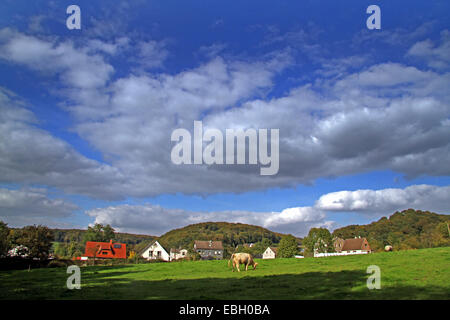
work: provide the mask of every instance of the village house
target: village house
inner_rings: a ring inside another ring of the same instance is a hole
[[[346,240],[338,238],[334,241],[334,243],[335,251],[339,253],[345,253],[349,254],[356,253],[370,253],[371,249],[369,244],[366,238],[356,237],[355,238],[345,239]]]
[[[335,252],[329,253],[322,253],[314,252],[314,257],[340,256],[341,255],[365,254],[372,252],[369,244],[366,238],[357,237],[353,238],[347,239],[336,238],[334,241],[334,246]]]
[[[194,243],[194,250],[198,253],[199,253],[202,259],[223,259],[223,253],[224,249],[222,243],[222,241],[201,241],[195,240]]]
[[[148,260],[155,260],[170,261],[170,256],[168,252],[164,249],[158,241],[155,241],[149,245],[143,250],[141,251],[140,256]]]
[[[170,251],[170,259],[171,261],[175,260],[182,259],[186,258],[188,255],[188,250],[186,249],[177,249],[171,248]]]
[[[263,259],[272,259],[276,258],[277,254],[277,248],[275,247],[268,247],[264,252],[262,256]]]
[[[341,250],[336,252],[348,253],[346,254],[366,253],[370,253],[371,249],[369,244],[366,238],[363,238],[359,237],[357,238],[349,239],[345,239],[343,242]]]
[[[84,256],[89,258],[99,258],[120,259],[127,259],[126,252],[126,244],[119,243],[115,243],[111,240],[108,242],[103,242],[87,241],[86,243],[85,252]]]

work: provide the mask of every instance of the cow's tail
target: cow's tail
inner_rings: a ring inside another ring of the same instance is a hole
[[[234,253],[233,253],[230,258],[228,262],[228,267],[230,267],[230,264],[232,260],[234,257]]]

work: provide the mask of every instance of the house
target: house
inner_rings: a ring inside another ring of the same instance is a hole
[[[115,243],[111,240],[108,242],[103,242],[87,241],[86,244],[84,257],[90,257],[95,258],[126,259],[126,244],[119,243]]]
[[[188,255],[188,250],[186,249],[177,249],[171,248],[170,251],[170,259],[171,261],[175,260],[182,259],[186,258]]]
[[[223,259],[223,255],[224,249],[222,243],[222,241],[201,241],[195,240],[194,243],[194,250],[199,253],[202,259]]]
[[[268,247],[264,252],[262,258],[265,259],[272,259],[276,258],[277,254],[277,248],[275,247]]]
[[[344,243],[345,240],[341,238],[335,238],[334,241],[334,246],[335,252],[341,252],[343,247]]]
[[[168,252],[164,249],[158,241],[155,241],[149,245],[143,250],[142,249],[141,253],[138,255],[148,260],[157,260],[170,261],[170,256]]]
[[[338,253],[349,254],[368,253],[372,252],[369,244],[366,238],[356,237],[354,238],[346,239],[336,238],[334,242],[335,251]]]
[[[370,253],[371,249],[369,244],[366,238],[365,238],[357,237],[359,238],[349,239],[345,239],[341,250],[342,253],[354,254],[357,253]]]

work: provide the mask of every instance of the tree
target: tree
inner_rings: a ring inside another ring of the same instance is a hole
[[[312,254],[315,252],[321,253],[328,252],[334,252],[333,238],[331,234],[328,229],[324,228],[311,228],[308,234],[308,236],[303,239],[303,243],[308,254]]]
[[[282,258],[289,258],[294,256],[298,251],[298,245],[297,241],[295,237],[291,235],[287,235],[287,236],[282,237],[278,247],[277,255]]]
[[[27,226],[21,229],[19,237],[16,240],[17,244],[25,246],[29,249],[29,256],[33,258],[46,259],[52,246],[52,242],[54,238],[53,232],[49,228],[45,226],[39,225],[35,225],[31,226]]]
[[[2,221],[0,221],[0,257],[5,256],[7,255],[8,251],[10,248],[10,243],[9,236],[10,230],[7,225]]]
[[[107,242],[115,238],[115,235],[114,230],[109,224],[105,226],[101,224],[96,224],[92,227],[88,227],[88,230],[85,232],[83,240],[84,240],[84,243],[88,241],[105,242]]]

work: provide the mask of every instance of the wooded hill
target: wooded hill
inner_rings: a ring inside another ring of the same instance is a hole
[[[384,217],[377,221],[366,225],[351,225],[337,229],[333,232],[333,236],[344,238],[351,238],[359,236],[367,238],[372,249],[375,250],[382,250],[385,245],[392,245],[394,250],[409,249],[426,248],[444,246],[450,246],[450,240],[448,226],[450,222],[450,216],[426,211],[409,209],[400,212],[396,212],[388,218]]]
[[[194,224],[181,228],[172,230],[161,236],[158,240],[165,248],[176,248],[183,247],[185,248],[192,247],[194,240],[218,240],[222,241],[225,248],[234,248],[245,243],[256,243],[265,239],[269,240],[272,244],[278,244],[284,234],[274,232],[259,226],[238,223],[216,222],[206,222],[204,223]]]
[[[55,238],[54,242],[65,242],[67,243],[72,241],[82,243],[84,239],[84,235],[88,230],[74,229],[50,229],[53,233]],[[114,237],[115,235],[114,241],[124,243],[131,245],[139,244],[144,241],[152,241],[158,238],[157,236],[145,235],[134,234],[126,233],[114,232]]]

